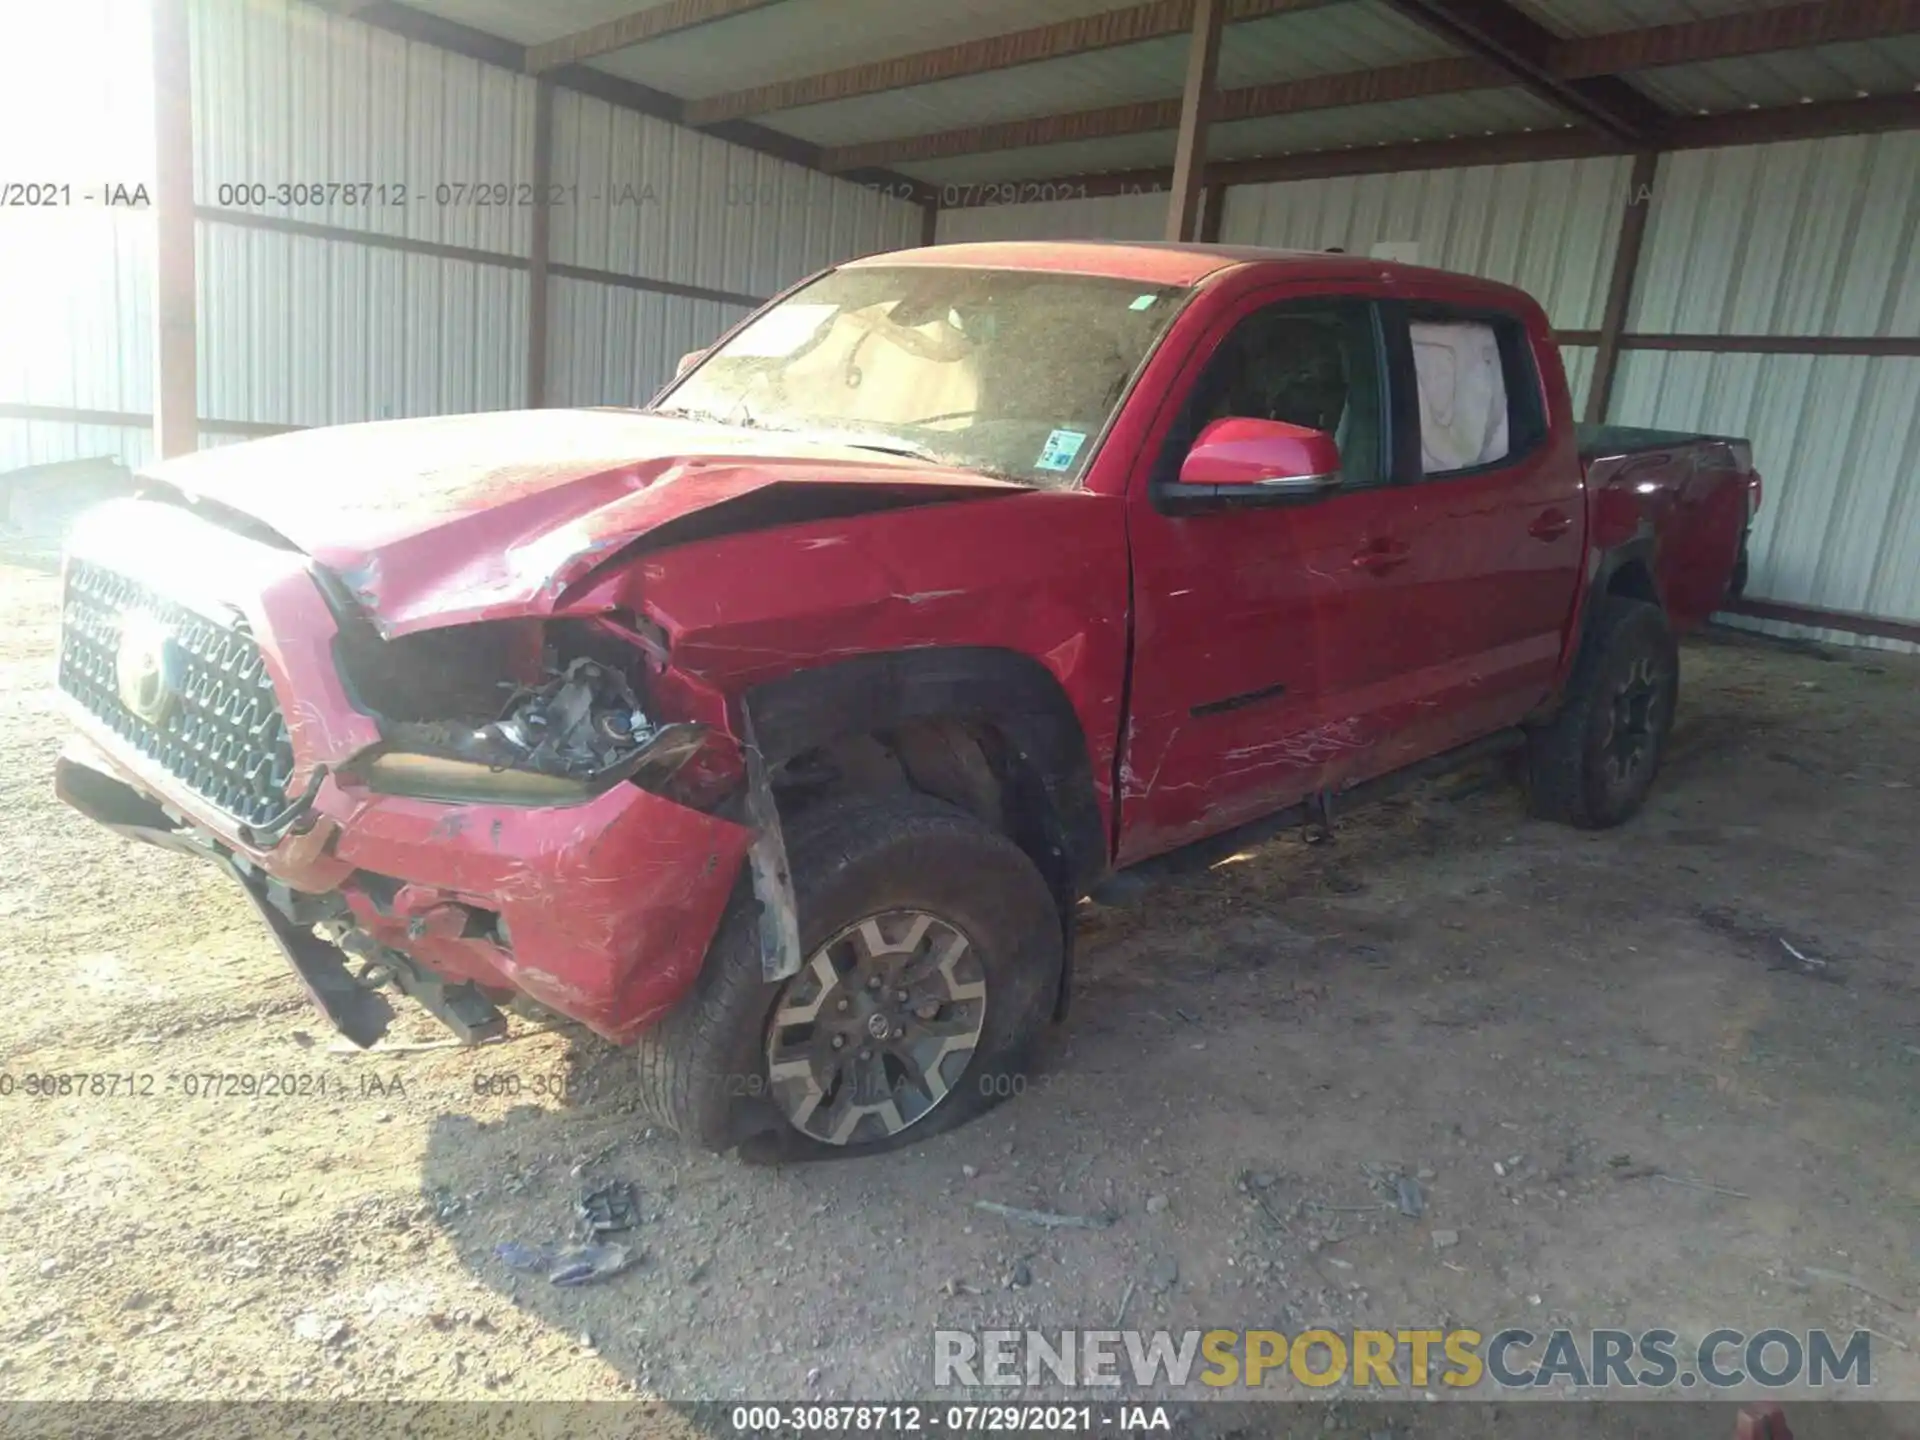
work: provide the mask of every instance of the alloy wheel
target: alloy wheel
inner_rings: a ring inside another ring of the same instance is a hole
[[[886,1139],[910,1128],[948,1098],[979,1044],[986,1017],[986,975],[970,938],[952,923],[920,910],[892,910],[864,918],[831,937],[783,987],[770,1021],[765,1051],[774,1102],[789,1122],[809,1137],[835,1146]]]
[[[1654,755],[1657,738],[1664,723],[1665,688],[1653,659],[1643,657],[1635,660],[1609,696],[1608,726],[1600,748],[1609,785],[1622,789],[1637,779]]]

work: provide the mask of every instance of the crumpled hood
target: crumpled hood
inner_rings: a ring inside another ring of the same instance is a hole
[[[1017,491],[1025,487],[968,471],[782,434],[617,410],[536,410],[369,423],[312,430],[198,452],[153,466],[142,475],[209,510],[249,517],[305,552],[344,581],[383,633],[391,636],[441,624],[544,612],[610,554],[673,521],[773,486],[801,485],[853,491],[840,513],[870,493],[877,508],[907,496]]]

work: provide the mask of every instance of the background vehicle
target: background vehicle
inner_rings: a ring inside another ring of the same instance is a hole
[[[384,1029],[391,983],[472,1039],[501,1026],[500,1005],[533,1002],[636,1045],[650,1113],[705,1145],[771,1132],[796,1150],[871,1150],[935,1132],[992,1102],[1070,989],[1073,904],[1114,873],[1306,814],[1412,770],[1524,746],[1535,811],[1580,825],[1614,825],[1638,808],[1657,770],[1678,692],[1674,632],[1706,617],[1725,594],[1759,490],[1744,441],[1575,428],[1563,370],[1540,307],[1515,289],[1372,260],[1203,246],[963,245],[866,259],[799,286],[694,362],[649,411],[549,411],[350,426],[220,449],[154,468],[144,497],[101,508],[75,534],[60,674],[83,733],[59,768],[62,794],[120,832],[210,856],[244,883],[323,1010],[363,1045]]]

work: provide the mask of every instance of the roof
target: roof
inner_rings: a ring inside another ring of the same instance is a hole
[[[1164,172],[1173,158],[1192,0],[710,0],[416,0],[367,6],[332,0],[370,21],[443,41],[457,29],[531,70],[725,138],[853,179],[900,181],[915,198],[947,204],[997,203],[979,193],[1002,182]],[[1630,149],[1582,97],[1605,96],[1605,107],[1702,144],[1797,133],[1920,126],[1920,5],[1910,0],[1448,0],[1228,0],[1209,159],[1243,164],[1310,156],[1321,168],[1344,152],[1436,142],[1593,135]],[[1492,8],[1540,58],[1519,64],[1446,16]]]
[[[954,243],[872,256],[848,262],[847,268],[914,266],[1051,271],[1161,285],[1191,287],[1223,271],[1245,265],[1284,266],[1332,282],[1406,278],[1443,277],[1450,291],[1468,287],[1490,295],[1525,296],[1514,287],[1435,268],[1340,252],[1184,242],[1080,240],[1026,240]]]

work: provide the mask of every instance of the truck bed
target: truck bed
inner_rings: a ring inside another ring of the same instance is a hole
[[[1588,463],[1601,458],[1625,456],[1654,450],[1674,449],[1701,443],[1745,444],[1734,437],[1607,424],[1580,424],[1575,426],[1579,457]]]

